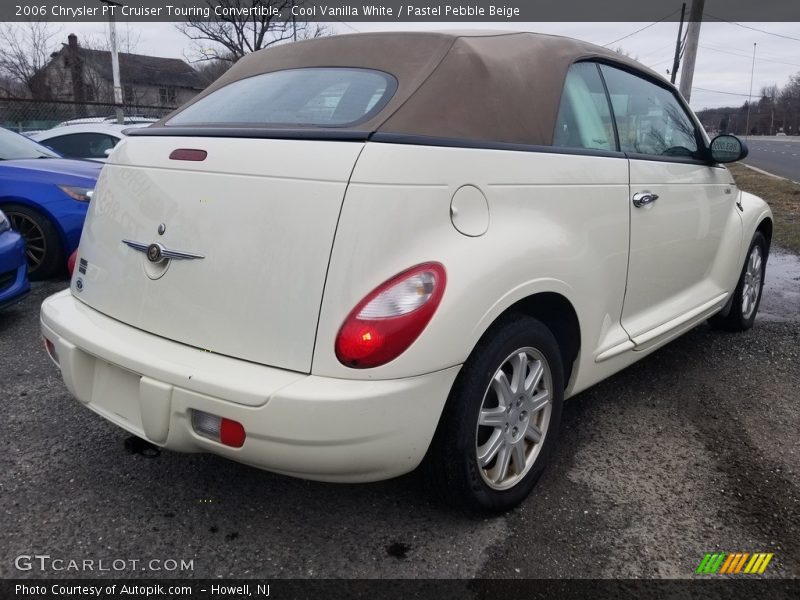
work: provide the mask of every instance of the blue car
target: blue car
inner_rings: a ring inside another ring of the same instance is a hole
[[[30,290],[30,284],[27,278],[27,264],[24,240],[20,234],[11,230],[9,221],[4,213],[0,210],[0,309],[18,300]]]
[[[51,150],[19,134],[0,128],[0,208],[6,215],[13,229],[19,232],[25,239],[29,278],[33,280],[46,279],[63,270],[71,253],[77,248],[88,207],[102,164],[87,161],[64,159]]]

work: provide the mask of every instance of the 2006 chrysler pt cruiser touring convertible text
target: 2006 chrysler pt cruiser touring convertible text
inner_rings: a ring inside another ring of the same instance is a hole
[[[722,135],[711,142],[675,88],[631,59],[580,41],[527,33],[420,33],[351,34],[290,44],[248,55],[197,98],[154,126],[132,132],[110,156],[90,205],[71,288],[44,301],[41,319],[46,345],[72,394],[96,413],[157,445],[180,451],[210,452],[276,472],[325,481],[368,482],[404,474],[424,462],[445,496],[474,509],[504,510],[522,502],[544,469],[557,435],[563,400],[622,369],[706,319],[722,329],[751,328],[757,312],[772,230],[771,211],[761,199],[738,190],[724,163],[741,159],[747,151],[737,137]]]

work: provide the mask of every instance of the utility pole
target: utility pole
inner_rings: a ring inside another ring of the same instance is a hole
[[[685,16],[686,3],[682,3],[681,16],[677,38],[676,46],[670,82],[674,84],[676,80],[676,77],[680,62],[682,30]]]
[[[754,69],[756,53],[756,48],[757,44],[754,42],[752,66],[751,67],[751,73],[750,90],[748,98],[748,104],[745,134],[746,140],[749,135],[750,111],[751,113],[752,96]]]
[[[118,124],[124,124],[124,117],[122,105],[123,103],[123,98],[120,78],[120,74],[116,27],[116,22],[114,12],[115,7],[119,7],[123,5],[111,0],[100,0],[100,2],[109,5],[109,23],[113,81],[115,110]]]
[[[689,22],[687,29],[687,37],[683,69],[682,69],[679,89],[688,104],[690,98],[696,58],[705,0],[693,0],[690,11]]]

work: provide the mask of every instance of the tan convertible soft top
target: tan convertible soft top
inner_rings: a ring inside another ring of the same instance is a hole
[[[392,74],[399,82],[393,97],[377,115],[347,130],[462,139],[487,142],[551,145],[564,80],[569,66],[580,59],[597,58],[648,71],[638,63],[599,46],[564,37],[524,32],[388,32],[333,36],[277,46],[247,55],[195,99],[193,103],[216,90],[235,81],[269,72],[308,67],[356,67],[380,70]]]

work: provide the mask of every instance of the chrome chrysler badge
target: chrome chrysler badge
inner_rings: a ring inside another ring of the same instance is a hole
[[[190,252],[169,249],[159,243],[155,243],[147,244],[131,240],[123,239],[122,242],[134,250],[145,253],[150,262],[157,263],[169,259],[184,260],[201,259],[205,258],[204,255]]]
[[[149,245],[146,253],[149,261],[155,263],[160,262],[163,258],[159,243],[154,243]]]
[[[163,235],[165,233],[166,229],[166,224],[164,223],[160,223],[157,229],[157,231],[159,235]]]

